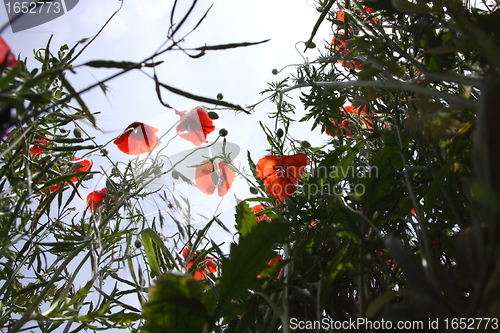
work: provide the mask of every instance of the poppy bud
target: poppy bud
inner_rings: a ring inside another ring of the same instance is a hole
[[[311,147],[311,144],[307,141],[301,141],[300,143],[301,147],[306,149]]]
[[[179,175],[177,171],[176,170],[172,170],[171,174],[173,179],[177,180],[179,179]]]
[[[142,242],[138,239],[136,239],[134,244],[136,248],[140,248],[142,246]]]
[[[217,100],[222,100],[224,98],[222,93],[218,93],[217,96]]]
[[[279,138],[283,137],[284,133],[284,132],[281,128],[277,130],[276,134],[278,138]]]
[[[276,69],[273,69],[272,72],[273,75],[276,75],[280,72]]]
[[[307,47],[307,48],[312,49],[316,48],[316,44],[315,43],[311,41],[311,42],[306,43]]]
[[[82,137],[82,133],[80,129],[78,128],[74,128],[73,133],[76,138],[80,138]]]
[[[102,149],[101,152],[102,157],[103,156],[107,156],[108,154],[108,150],[106,149]]]
[[[208,112],[208,114],[209,118],[214,120],[219,118],[218,114],[215,112],[212,111]]]
[[[223,137],[227,136],[228,132],[226,129],[222,128],[221,130],[220,128],[219,134],[222,138]]]
[[[258,194],[258,190],[254,187],[250,187],[249,189],[251,194],[255,194],[254,195]]]
[[[63,132],[63,134],[67,132],[66,129],[62,128],[59,129],[62,134]]]
[[[212,173],[211,171],[210,177],[211,175],[211,179],[213,184],[218,184],[219,180],[219,176],[217,172],[213,171]]]

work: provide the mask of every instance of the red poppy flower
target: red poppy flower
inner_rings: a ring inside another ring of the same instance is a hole
[[[43,153],[44,149],[46,149],[42,146],[44,146],[48,143],[47,139],[51,139],[51,137],[44,135],[43,137],[36,135],[35,138],[34,143],[33,141],[34,145],[31,149],[30,147],[29,153],[32,155],[37,155]]]
[[[215,163],[211,163],[207,160],[202,162],[203,165],[196,168],[195,173],[195,182],[199,189],[205,194],[212,195],[217,188],[217,190],[220,197],[224,196],[228,191],[232,184],[235,178],[234,172],[228,168],[225,161],[221,161],[217,164]],[[214,171],[214,165],[217,168]]]
[[[348,106],[344,106],[343,109],[349,113],[357,115],[358,119],[360,119],[363,128],[368,129],[373,129],[372,125],[373,123],[368,114],[366,111],[366,106],[360,107]],[[375,115],[373,112],[371,115]]]
[[[97,190],[92,192],[88,194],[86,199],[86,203],[89,207],[90,211],[92,212],[96,209],[101,205],[100,202],[101,201],[107,196],[107,190],[108,189],[104,188],[101,190]]]
[[[199,146],[206,141],[207,135],[215,130],[212,120],[209,116],[207,111],[203,107],[198,107],[188,112],[186,111],[179,111],[175,110],[177,115],[181,116],[180,124],[176,127],[176,131],[179,135],[182,138],[193,143],[194,145]]]
[[[348,42],[348,41],[345,36],[340,38],[337,36],[333,36],[331,42],[332,44],[335,48],[335,50],[341,51],[342,54],[345,55],[347,54],[347,51],[345,51],[345,48]],[[343,36],[344,34],[344,32],[338,32],[338,35]]]
[[[87,160],[82,160],[78,157],[75,156],[73,160],[77,162],[78,163],[72,163],[73,169],[68,173],[73,173],[84,172],[89,170],[91,166],[91,162]],[[77,177],[73,177],[69,179],[72,182],[77,182],[79,178]]]
[[[82,160],[78,157],[75,156],[73,160],[74,162],[67,163],[70,168],[66,173],[75,173],[88,171],[90,169],[91,165],[90,161],[86,160]],[[61,186],[60,182],[59,184],[53,185],[49,187],[50,191],[53,192],[58,190]],[[72,177],[68,180],[71,182],[77,182],[79,178],[77,177]],[[73,163],[76,162],[78,163]]]
[[[38,136],[40,135],[35,135],[33,143],[35,145],[29,149],[30,156],[31,155],[37,155],[43,153],[43,152],[48,141],[48,139],[52,139],[52,137],[48,135]],[[24,133],[24,132],[27,128],[28,127],[23,127],[19,129],[19,133]],[[5,135],[8,139],[14,130],[11,130]]]
[[[286,198],[295,192],[296,186],[295,185],[302,176],[303,171],[308,164],[308,158],[306,154],[300,152],[300,154],[278,157],[274,155],[266,156],[260,159],[256,165],[257,177],[263,180],[267,193],[271,196],[280,200]]]
[[[217,271],[217,267],[214,262],[215,258],[206,256],[203,260],[198,260],[197,267],[198,268],[193,274],[193,278],[197,280],[201,280],[205,279],[205,274],[208,274],[208,272],[214,273]],[[182,252],[182,256],[187,260],[189,260],[186,266],[187,270],[189,271],[194,263],[197,261],[196,254],[197,253],[189,255],[189,250],[185,247]]]
[[[284,258],[279,254],[267,262],[266,263],[265,265],[267,266],[271,266],[275,264]],[[281,269],[279,269],[275,276],[277,279],[280,273]],[[257,277],[259,279],[261,278],[261,274],[258,274]]]
[[[155,133],[158,131],[157,129],[145,124],[141,122],[135,122],[130,124],[126,129],[114,142],[118,149],[126,154],[131,155],[137,155],[150,152],[157,144],[159,140]]]
[[[344,68],[357,70],[361,70],[362,63],[358,61],[352,60],[354,61],[349,61],[337,60],[338,63],[341,63]]]
[[[258,223],[263,220],[269,223],[271,222],[271,219],[265,215],[259,215],[257,216],[256,217],[256,223]],[[261,211],[265,209],[264,208],[261,203],[258,205],[254,206],[250,209],[256,214],[257,214]]]
[[[372,124],[373,124],[372,120],[368,117],[368,113],[366,111],[366,106],[360,107],[348,106],[344,106],[342,109],[350,113],[355,115],[354,118],[359,118],[363,128],[368,129],[373,129]],[[340,133],[339,132],[339,128],[343,130],[345,135],[350,135],[351,133],[349,130],[349,125],[348,121],[344,119],[339,127],[333,120],[332,122],[336,129],[336,134]],[[328,132],[327,135],[331,135]]]
[[[5,64],[5,68],[13,67],[18,65],[18,61],[16,60],[14,55],[11,51],[10,47],[7,44],[3,39],[4,38],[0,38],[0,64]]]

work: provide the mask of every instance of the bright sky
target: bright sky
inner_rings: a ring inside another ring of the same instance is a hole
[[[272,69],[305,62],[301,56],[306,56],[313,60],[318,53],[315,49],[301,55],[294,47],[297,42],[307,40],[319,14],[313,7],[313,0],[258,0],[248,1],[226,0],[210,1],[200,0],[181,33],[187,33],[213,3],[213,7],[200,27],[185,39],[184,48],[239,42],[254,42],[270,39],[266,44],[230,50],[212,51],[198,59],[192,59],[178,51],[165,54],[156,59],[166,61],[156,69],[161,82],[198,95],[214,98],[221,92],[225,100],[242,106],[253,104],[264,98],[258,93],[267,87],[267,83],[284,79],[293,67],[276,76],[271,73]],[[170,21],[170,11],[174,1],[156,0],[138,1],[124,0],[122,8],[96,40],[74,64],[78,65],[90,60],[140,61],[151,55],[165,40]],[[106,97],[98,88],[82,96],[92,112],[101,112],[96,118],[101,132],[93,131],[102,144],[119,135],[131,122],[140,121],[159,129],[159,133],[168,129],[180,118],[171,110],[162,106],[157,99],[153,81],[138,70],[108,82],[109,92]],[[44,47],[52,34],[51,50],[55,54],[61,45],[67,43],[70,47],[83,38],[91,38],[120,6],[119,0],[81,0],[73,10],[54,20],[28,30],[12,33],[10,27],[5,30],[2,36],[14,53],[28,58],[28,69],[39,66],[32,57],[33,49]],[[276,107],[268,102],[257,106],[256,115],[249,116],[228,111],[218,111],[220,118],[213,122],[217,130],[208,136],[208,140],[215,139],[220,128],[226,128],[229,132],[227,140],[240,146],[240,158],[234,162],[247,170],[246,151],[250,151],[255,162],[264,155],[269,146],[259,125],[259,120],[272,125],[265,115]],[[207,196],[192,188],[181,189],[194,205],[206,214],[218,207],[217,213],[223,212],[222,219],[229,228],[233,226],[235,197],[242,199],[252,196],[244,180],[238,180],[221,204],[217,195]],[[117,71],[83,67],[77,69],[77,75],[67,74],[74,87],[82,89]],[[189,110],[201,104],[164,91],[163,99],[177,110]],[[314,136],[309,132],[310,124],[294,128],[294,137],[300,140],[309,140],[313,145],[329,139],[317,131]],[[166,151],[170,155],[195,147],[188,142],[176,137]],[[325,22],[318,32],[315,42],[319,47],[330,40],[331,30]],[[107,147],[113,160],[127,161],[128,157],[111,144]],[[179,1],[175,21],[179,22],[191,1]],[[104,187],[104,177],[96,177],[93,184],[86,183],[89,192]],[[92,156],[93,170],[106,163],[103,157]],[[297,120],[303,116],[303,110],[297,98]],[[6,10],[0,10],[2,22],[7,22]],[[226,235],[221,240],[228,242],[231,238]],[[305,45],[301,44],[297,47],[302,51]]]

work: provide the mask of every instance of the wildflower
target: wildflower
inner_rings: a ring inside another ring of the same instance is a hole
[[[73,164],[73,169],[75,169],[68,173],[73,173],[84,172],[89,170],[91,166],[91,162],[87,160],[83,160],[78,157],[75,156],[73,160],[74,162],[71,164]],[[78,181],[79,178],[77,177],[74,177],[70,178],[71,183],[72,182],[74,182]],[[78,163],[74,163],[75,162],[77,162]]]
[[[308,158],[305,153],[298,154],[279,157],[272,155],[266,156],[260,159],[256,165],[257,177],[263,181],[265,186],[266,192],[271,196],[277,199],[284,199],[291,195],[296,190],[296,185],[295,185],[302,176],[303,171],[308,164]]]
[[[44,136],[36,135],[35,135],[33,143],[35,145],[29,149],[30,156],[31,155],[37,155],[43,153],[44,150],[47,143],[48,143],[48,139],[52,139],[52,137],[48,135],[42,135]],[[23,127],[19,129],[19,133],[23,133],[27,128],[28,127]],[[11,131],[10,131],[5,135],[8,139],[14,130],[13,130]]]
[[[73,162],[69,162],[70,169],[66,172],[67,174],[72,173],[84,172],[89,170],[91,166],[91,162],[87,160],[83,160],[78,157],[74,156]],[[52,192],[57,191],[60,187],[61,189],[61,184],[59,183],[60,184],[53,185],[49,187],[50,191]],[[71,182],[77,182],[79,178],[80,177],[72,177],[68,180]]]
[[[14,54],[12,53],[10,48],[7,44],[3,39],[4,38],[0,38],[0,63],[7,68],[17,66],[18,62],[15,58]]]
[[[368,113],[366,111],[366,106],[360,107],[349,106],[345,106],[340,110],[344,110],[351,114],[355,115],[359,118],[363,128],[368,129],[372,129],[372,124],[373,124],[372,120],[368,117]],[[344,118],[339,127],[334,121],[331,121],[336,128],[335,134],[339,134],[339,129],[343,130],[344,135],[349,135],[352,133],[349,129],[349,123],[346,119],[346,117],[342,117]],[[330,135],[329,133],[326,134]]]
[[[225,161],[221,161],[217,164],[207,160],[202,162],[202,165],[196,168],[195,175],[195,182],[199,189],[205,194],[212,195],[216,189],[220,197],[224,196],[228,191],[232,184],[235,178],[234,172],[230,170],[227,166]],[[216,168],[214,171],[214,167]]]
[[[119,150],[126,154],[131,155],[137,155],[150,152],[159,142],[159,140],[155,133],[158,131],[157,129],[145,124],[141,122],[134,122],[128,126],[124,132],[115,140],[112,142],[117,146]]]
[[[193,273],[193,278],[197,280],[201,280],[205,279],[205,275],[209,272],[214,273],[217,271],[217,267],[214,262],[215,258],[206,256],[203,260],[197,260],[197,256],[196,253],[190,255],[188,248],[184,248],[182,252],[182,256],[188,261],[186,267],[188,272],[196,261],[198,269]]]
[[[265,215],[263,214],[261,215],[257,215],[256,218],[256,223],[258,223],[263,220],[269,223],[271,222],[271,219]],[[258,205],[254,206],[250,209],[256,214],[257,214],[263,210],[264,210],[264,208],[261,203]]]
[[[193,143],[194,145],[199,146],[205,142],[207,135],[215,130],[212,120],[209,116],[207,111],[202,107],[197,107],[188,112],[186,111],[179,111],[175,110],[177,115],[181,116],[180,124],[176,127],[176,131],[179,135],[182,138]]]
[[[104,188],[101,190],[97,190],[92,192],[88,194],[86,199],[86,203],[89,207],[90,211],[92,212],[96,209],[101,205],[100,201],[102,201],[107,195],[107,190],[108,189]]]
[[[271,266],[277,263],[283,259],[282,255],[279,254],[267,262],[266,263],[265,265],[270,267]],[[280,270],[279,269],[275,275],[275,278],[279,278],[278,277],[280,273],[281,269]],[[259,279],[261,278],[261,274],[258,274],[257,277]]]
[[[35,138],[34,143],[33,141],[34,145],[29,151],[30,155],[37,155],[43,153],[44,149],[45,149],[44,146],[46,146],[47,142],[48,142],[47,139],[51,139],[51,137],[46,135],[42,136],[44,137],[36,135]]]

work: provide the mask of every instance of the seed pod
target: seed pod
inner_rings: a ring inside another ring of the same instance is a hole
[[[311,41],[311,42],[306,43],[307,47],[307,48],[312,49],[316,48],[316,44],[315,43]]]
[[[222,100],[224,97],[222,93],[218,93],[217,96],[217,100]]]
[[[136,239],[134,244],[136,248],[141,248],[142,244],[142,242],[138,239]]]
[[[76,138],[80,138],[82,137],[82,133],[80,129],[78,128],[74,128],[73,133]]]
[[[212,173],[211,171],[210,177],[211,175],[211,179],[213,184],[218,184],[219,180],[219,176],[217,172],[213,171]]]
[[[279,138],[283,137],[284,133],[284,132],[281,128],[277,130],[276,134],[278,138]]]
[[[272,72],[273,75],[276,75],[280,72],[276,69],[273,69]]]
[[[208,112],[208,114],[209,118],[214,120],[219,118],[218,114],[215,112],[212,111]]]
[[[254,187],[253,186],[249,188],[250,192],[250,193],[255,195],[258,194],[258,190]]]
[[[300,143],[301,147],[306,149],[311,147],[311,144],[307,141],[301,141]]]
[[[221,130],[220,128],[219,134],[222,138],[223,137],[227,136],[228,132],[226,129],[222,128]]]

